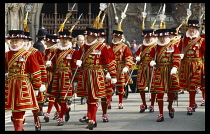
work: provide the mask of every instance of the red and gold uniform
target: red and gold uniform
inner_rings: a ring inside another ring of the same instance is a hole
[[[164,93],[167,93],[168,97],[168,103],[169,115],[172,119],[174,116],[174,108],[172,108],[172,104],[175,97],[175,93],[179,91],[180,89],[178,73],[177,71],[180,65],[180,54],[178,44],[173,44],[175,43],[170,42],[170,38],[168,37],[169,33],[167,29],[158,29],[160,30],[156,30],[157,35],[160,36],[165,36],[165,42],[163,45],[158,39],[157,43],[158,43],[157,47],[156,60],[156,66],[152,83],[152,87],[151,90],[154,90],[157,95],[157,99],[159,110],[159,115],[156,117],[158,118],[157,122],[159,122],[164,121],[163,108],[163,99]],[[176,69],[176,72],[173,74],[171,74],[172,69]]]
[[[49,122],[50,113],[54,104],[54,107],[55,105],[56,111],[54,115],[55,118],[58,117],[61,111],[61,109],[58,103],[58,99],[56,99],[49,94],[51,94],[52,86],[52,80],[54,73],[55,66],[52,64],[51,66],[47,67],[46,66],[47,74],[47,78],[46,87],[47,89],[46,94],[48,97],[48,107],[47,112],[43,115],[45,116],[44,119],[46,122]],[[53,59],[58,49],[57,44],[53,44],[55,45],[49,47],[43,51],[43,55],[44,59],[45,62],[49,61]],[[46,41],[57,43],[57,40],[55,40],[59,37],[55,35],[46,35]]]
[[[143,41],[143,45],[140,47],[139,48],[135,54],[134,57],[140,56],[141,57],[140,64],[139,62],[136,64],[140,66],[138,66],[137,83],[138,83],[137,86],[138,90],[139,90],[142,101],[142,103],[144,104],[140,105],[140,113],[143,113],[147,108],[145,94],[145,88],[149,86],[151,81],[152,68],[149,64],[151,60],[154,60],[156,50],[157,42],[157,38],[153,37],[155,36],[154,31],[153,29],[144,29],[142,35],[143,37],[152,38],[153,38],[153,41],[151,43],[147,44],[145,41],[145,38]],[[155,98],[156,94],[152,91],[150,91],[151,93],[151,104],[148,109],[152,112],[154,111],[154,106]]]
[[[21,49],[17,51],[10,51],[6,53],[5,54],[5,68],[9,73],[7,79],[5,83],[5,110],[12,110],[12,119],[16,130],[22,129],[24,117],[22,116],[24,115],[26,110],[35,110],[39,109],[37,101],[33,90],[38,90],[41,85],[41,74],[40,70],[39,65],[35,56],[29,52],[23,49]],[[23,60],[22,62],[21,60],[21,56]]]
[[[87,98],[88,108],[88,112],[89,122],[93,124],[96,124],[96,114],[98,106],[98,99],[106,97],[107,93],[106,87],[105,84],[105,77],[104,66],[106,66],[109,73],[112,78],[116,78],[116,70],[115,65],[112,58],[109,56],[111,56],[105,44],[98,42],[96,38],[94,43],[91,45],[87,45],[85,44],[79,49],[78,54],[78,60],[83,54],[82,60],[82,68],[79,73],[77,91],[77,96],[81,97],[85,97]],[[88,34],[92,33],[96,31],[98,31],[93,28],[87,28],[87,30]],[[84,52],[84,56],[83,53],[83,51]]]
[[[132,63],[133,57],[129,47],[123,43],[121,42],[118,44],[110,44],[110,46],[112,49],[115,55],[115,57],[117,65],[117,83],[114,85],[117,86],[118,91],[119,95],[119,108],[124,106],[123,105],[122,103],[124,92],[124,86],[126,83],[128,79],[129,75],[129,73],[128,72],[124,73],[122,73],[122,71],[124,67],[131,68],[132,68]],[[131,80],[127,83],[132,83],[132,79],[129,79]]]
[[[205,52],[205,39],[199,36],[199,32],[197,30],[197,36],[193,37],[189,36],[188,31],[186,32],[186,36],[184,39],[184,48],[183,46],[184,57],[182,60],[180,71],[180,86],[185,90],[189,91],[189,95],[190,103],[188,108],[187,108],[189,116],[190,115],[192,115],[192,112],[197,106],[195,99],[196,92],[196,88],[202,86],[202,78],[201,78],[203,70],[203,59]],[[198,25],[198,21],[196,20],[189,20],[188,23],[189,26],[196,26]]]

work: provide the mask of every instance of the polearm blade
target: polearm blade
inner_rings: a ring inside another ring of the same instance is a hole
[[[71,34],[72,32],[72,31],[76,25],[80,22],[81,17],[83,14],[82,12],[81,14],[75,23],[71,28],[69,31]]]
[[[157,18],[159,15],[162,8],[162,4],[161,7],[160,7],[158,12],[150,28],[153,29],[154,29],[154,26],[156,22]]]

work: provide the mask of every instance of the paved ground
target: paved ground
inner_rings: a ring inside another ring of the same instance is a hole
[[[70,114],[71,116],[70,120],[63,125],[65,126],[57,126],[57,122],[54,120],[52,120],[54,112],[55,112],[55,108],[53,107],[50,117],[50,122],[44,123],[43,116],[39,116],[41,120],[42,124],[42,131],[205,131],[205,106],[200,106],[201,100],[202,100],[200,91],[196,96],[196,100],[198,105],[198,107],[192,116],[188,115],[187,116],[188,98],[189,93],[185,92],[185,94],[180,94],[179,99],[178,108],[176,103],[174,103],[173,106],[175,109],[175,116],[172,120],[168,115],[167,105],[166,98],[166,93],[165,95],[164,110],[165,118],[165,122],[156,122],[156,117],[159,113],[158,110],[157,103],[155,103],[155,112],[151,113],[147,110],[143,113],[139,113],[139,108],[141,101],[139,93],[129,93],[129,96],[127,100],[124,100],[124,109],[118,109],[118,96],[113,94],[112,109],[108,109],[109,120],[111,120],[107,123],[103,123],[101,117],[102,113],[101,106],[99,106],[97,114],[97,121],[98,127],[93,130],[86,129],[87,124],[79,122],[79,118],[83,117],[86,112],[86,104],[81,105],[80,98],[76,97],[75,102],[75,111],[74,108],[74,102],[71,106],[72,110]],[[25,131],[35,131],[33,124],[33,117],[31,111],[27,111],[25,116],[26,118],[26,122],[24,126]],[[5,111],[5,131],[14,131],[13,125],[11,121],[10,122],[10,117],[11,113],[9,111]],[[44,107],[44,112],[48,111],[47,110],[47,106]],[[147,101],[147,105],[151,105],[149,101]]]

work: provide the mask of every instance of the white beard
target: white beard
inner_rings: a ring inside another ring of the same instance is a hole
[[[10,43],[9,47],[12,52],[13,51],[17,51],[21,49],[21,47],[22,49],[24,45],[24,41],[21,45],[22,46],[17,47],[19,48],[13,49]]]
[[[143,41],[144,46],[149,46],[156,42],[157,42],[157,38],[153,38],[153,39],[150,43],[146,43],[145,38]]]
[[[70,41],[66,47],[63,47],[59,41],[58,45],[58,49],[61,50],[67,50],[72,47],[72,43]]]
[[[85,41],[85,44],[89,46],[94,44],[99,40],[97,39],[96,39],[90,43],[87,43],[87,41]]]
[[[189,39],[196,38],[199,36],[199,32],[198,30],[194,36],[190,36],[189,33],[189,31],[186,32],[186,37],[187,37],[191,38]]]
[[[115,42],[114,41],[112,38],[112,43],[114,44],[118,44],[123,41],[123,39],[119,40],[121,41]]]
[[[157,44],[160,46],[164,46],[168,44],[170,42],[170,38],[168,37],[164,43],[162,43],[158,40],[157,39]]]

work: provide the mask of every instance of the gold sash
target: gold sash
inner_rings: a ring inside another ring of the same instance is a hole
[[[153,45],[146,47],[143,51],[142,50],[141,57],[145,57],[143,56],[151,49],[156,46],[157,43],[154,43]]]
[[[184,55],[189,49],[189,48],[193,46],[201,37],[200,36],[195,39],[189,44],[184,48]],[[200,44],[201,44],[201,43],[200,42]]]
[[[87,51],[87,53],[86,51],[83,58],[83,62],[84,64],[86,60],[92,52],[94,50],[100,45],[101,45],[100,42],[98,42],[96,43],[90,47]],[[103,44],[100,48],[99,50],[102,50],[105,45]]]
[[[70,51],[70,55],[71,53],[72,55],[75,50],[70,48],[70,49],[67,50],[62,52],[63,53],[59,53],[61,54],[57,57],[56,64],[57,66],[64,57],[65,55],[66,57],[66,53],[67,55]]]
[[[161,59],[163,55],[166,50],[167,47],[171,45],[171,42],[168,42],[170,43],[166,45],[160,49],[160,52],[158,56],[157,54],[157,62],[160,62],[160,58]]]

